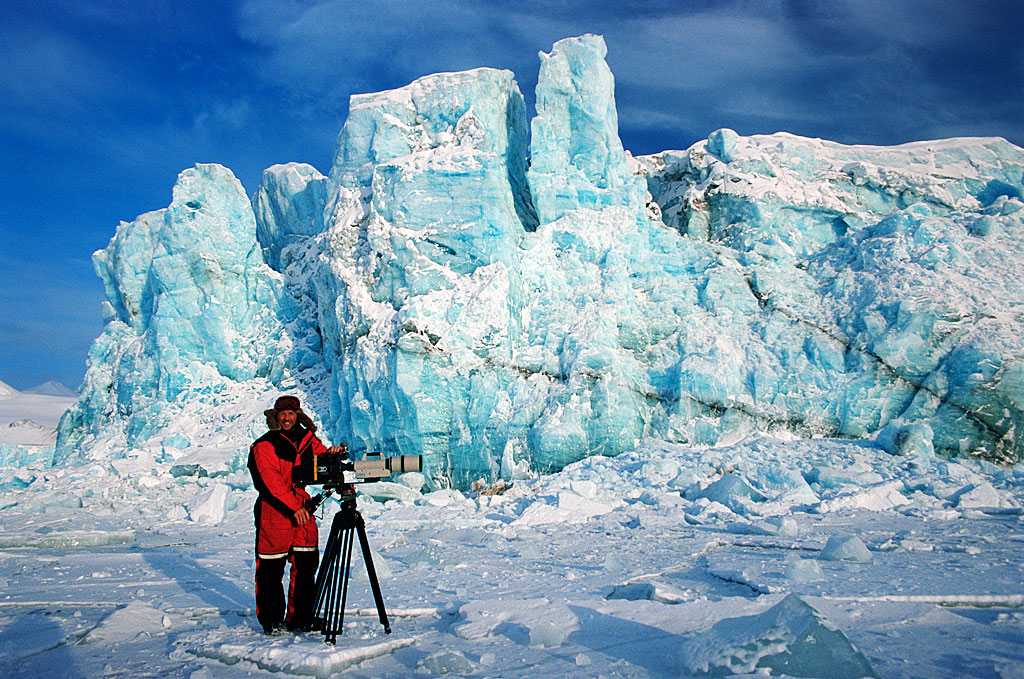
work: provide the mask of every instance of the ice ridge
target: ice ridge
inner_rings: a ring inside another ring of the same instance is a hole
[[[888,147],[850,146],[782,134],[745,137],[720,129],[690,148],[634,159],[622,148],[604,39],[590,35],[559,41],[542,60],[529,148],[525,106],[512,72],[493,69],[430,75],[398,90],[353,96],[328,175],[297,162],[268,168],[251,203],[227,169],[204,165],[182,172],[170,207],[123,225],[94,261],[107,290],[106,327],[93,346],[79,403],[62,422],[56,455],[116,455],[119,447],[165,438],[203,421],[196,438],[242,441],[259,429],[260,411],[282,389],[302,393],[333,441],[347,441],[354,451],[424,454],[433,483],[465,486],[477,478],[510,478],[558,469],[590,455],[618,455],[648,438],[707,445],[728,443],[757,432],[872,438],[895,455],[980,455],[997,461],[1020,461],[1024,447],[1017,434],[1024,422],[1024,257],[1024,151],[1000,139],[956,139]]]

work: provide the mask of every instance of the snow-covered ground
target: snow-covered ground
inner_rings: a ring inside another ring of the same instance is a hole
[[[443,490],[421,495],[415,475],[377,486],[362,485],[360,500],[393,633],[386,637],[377,619],[363,566],[356,558],[344,634],[333,647],[316,634],[264,638],[253,613],[252,488],[244,469],[206,477],[180,475],[192,468],[142,452],[67,469],[46,468],[41,461],[0,475],[0,677],[238,677],[269,674],[322,676],[621,677],[739,676],[1024,677],[1024,469],[1000,469],[985,463],[892,456],[866,441],[759,439],[714,449],[696,449],[650,441],[618,458],[589,458],[557,474],[469,494]],[[323,548],[336,504],[331,502],[320,522]]]
[[[0,381],[0,445],[6,444],[35,447],[44,446],[53,446],[56,438],[56,428],[62,414],[76,402],[78,396],[62,384],[49,382],[32,389],[22,392],[14,389],[5,383]]]

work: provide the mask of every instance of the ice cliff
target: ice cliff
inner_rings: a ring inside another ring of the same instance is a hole
[[[356,452],[423,453],[436,483],[517,476],[556,469],[589,455],[616,455],[647,437],[702,444],[725,443],[762,430],[808,436],[870,437],[895,454],[981,455],[999,461],[1020,461],[1024,448],[1017,431],[1024,423],[1024,151],[1000,139],[958,139],[885,147],[848,146],[784,134],[744,137],[723,129],[688,149],[633,159],[618,139],[613,80],[600,36],[561,40],[542,60],[532,124],[512,72],[487,69],[427,76],[399,90],[354,96],[328,175],[298,163],[269,167],[251,203],[229,170],[204,164],[181,174],[170,207],[123,224],[93,262],[107,289],[106,328],[92,348],[80,400],[61,423],[57,458],[119,456],[126,447],[152,447],[169,456],[196,444],[245,447],[272,396],[284,390],[302,393],[333,442],[346,440]]]

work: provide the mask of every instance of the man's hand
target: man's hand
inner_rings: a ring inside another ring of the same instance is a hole
[[[345,452],[347,452],[346,449],[339,446],[335,446],[327,449],[327,453],[332,454],[339,454]]]
[[[293,519],[298,526],[303,525],[311,519],[311,515],[304,505],[297,510],[293,513]]]

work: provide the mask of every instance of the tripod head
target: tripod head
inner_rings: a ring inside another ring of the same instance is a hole
[[[350,483],[342,482],[334,484],[324,485],[323,490],[305,503],[306,510],[312,513],[327,499],[336,491],[339,495],[338,501],[343,510],[356,511],[356,494],[354,485]]]

